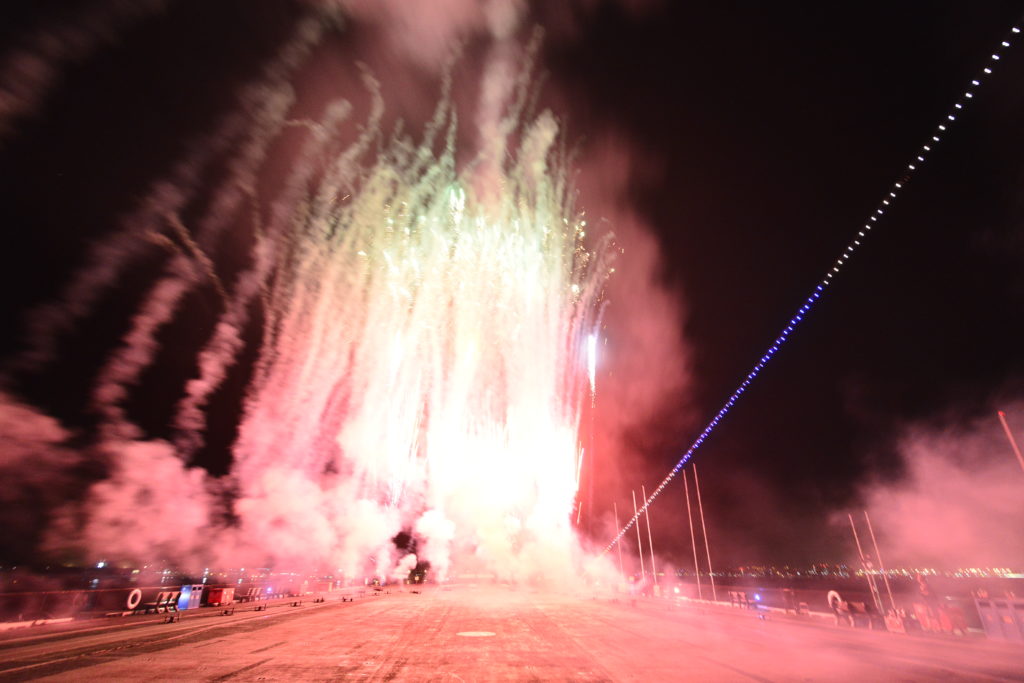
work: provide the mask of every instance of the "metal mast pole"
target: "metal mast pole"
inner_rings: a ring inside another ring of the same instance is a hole
[[[869,584],[869,588],[876,606],[880,613],[884,612],[880,596],[878,592],[876,584],[865,559],[855,524],[852,518],[852,514],[848,513],[849,519],[862,566],[863,567]]]
[[[642,550],[642,545],[639,524],[639,520],[636,525],[638,541],[638,551],[641,569],[641,582],[645,576],[644,562]],[[631,491],[633,501],[634,513],[634,518],[637,518],[637,511],[635,495],[635,490]]]
[[[617,543],[618,557],[619,564],[620,570],[620,580],[624,580],[624,574],[621,543]],[[616,529],[621,528],[617,511],[617,504],[613,501],[613,508],[615,519]]]
[[[1004,411],[999,410],[998,415],[1000,421],[1013,450],[1023,470],[1024,468],[1024,456],[1022,456],[1021,452],[1006,421]]]
[[[688,490],[688,482],[685,469],[683,470],[684,492],[685,492],[690,531],[695,565],[695,573],[698,591],[698,598],[702,600],[702,590],[700,578],[696,542],[693,525],[691,505]]]
[[[709,571],[710,580],[713,596],[713,600],[717,602],[717,594],[714,580],[708,540],[703,512],[696,465],[694,463],[693,467],[696,491],[697,493],[699,513],[701,520],[702,531],[704,538]]]
[[[654,584],[657,588],[658,582],[657,573],[655,567],[655,561],[653,549],[653,545],[649,515],[649,505],[645,513],[649,542],[650,559],[652,568],[652,574],[654,578]],[[644,486],[642,484],[642,493],[643,499],[646,503],[647,499]]]
[[[878,562],[879,569],[882,573],[883,578],[887,592],[892,608],[894,615],[897,610],[891,589],[890,583],[881,557],[876,539],[870,519],[866,510],[864,510],[864,514],[869,530],[870,535],[876,555],[875,556]]]

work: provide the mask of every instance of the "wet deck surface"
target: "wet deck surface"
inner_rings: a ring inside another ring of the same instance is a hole
[[[0,643],[0,680],[143,680],[270,681],[278,680],[513,681],[820,680],[1024,680],[1024,645],[1015,646],[977,638],[910,636],[844,628],[777,617],[761,620],[753,612],[726,608],[705,608],[583,598],[495,587],[472,586],[363,597],[354,602],[273,606],[263,613],[240,608],[232,617],[213,609],[184,614],[181,622],[166,624],[152,617],[100,622],[96,628],[52,634],[24,633]]]

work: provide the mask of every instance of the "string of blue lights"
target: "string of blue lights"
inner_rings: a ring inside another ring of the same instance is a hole
[[[781,347],[789,338],[844,266],[899,195],[902,189],[944,136],[968,103],[974,98],[974,92],[993,72],[994,63],[1000,61],[1000,51],[996,50],[989,58],[978,77],[971,80],[970,84],[915,155],[898,180],[891,185],[888,192],[840,255],[769,347],[672,469],[632,517],[605,548],[603,552],[608,552],[639,519],[653,502],[689,461]],[[1021,30],[1018,26],[1013,26],[1006,37],[1000,42],[1000,49],[1005,51]]]

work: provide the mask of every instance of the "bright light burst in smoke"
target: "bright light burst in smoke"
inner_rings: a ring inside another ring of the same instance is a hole
[[[546,113],[527,125],[503,124],[520,142],[505,164],[483,159],[458,172],[450,138],[435,143],[436,124],[421,146],[397,139],[366,165],[347,159],[324,175],[297,223],[292,255],[268,298],[267,343],[236,447],[242,518],[248,530],[270,547],[286,548],[311,535],[325,540],[329,559],[352,572],[362,556],[385,552],[391,535],[404,528],[420,535],[421,553],[443,575],[453,554],[474,566],[521,579],[557,564],[569,569],[576,544],[570,526],[577,481],[578,428],[588,366],[593,389],[593,349],[583,357],[596,322],[598,294],[606,273],[599,253],[587,252],[562,163],[554,150],[558,127]],[[367,536],[358,526],[367,518],[380,528]]]
[[[596,393],[596,375],[597,353],[597,337],[596,333],[591,333],[587,339],[587,367],[591,396],[593,397]]]
[[[301,23],[267,66],[264,77],[241,91],[239,105],[163,177],[156,180],[138,212],[95,246],[63,295],[66,305],[40,306],[30,322],[34,344],[16,366],[30,372],[55,360],[55,339],[96,310],[100,296],[156,247],[168,263],[150,279],[119,343],[99,371],[91,405],[100,419],[94,452],[109,466],[109,475],[57,514],[48,543],[55,550],[137,561],[165,558],[182,565],[250,565],[328,569],[356,579],[369,574],[397,578],[424,558],[435,577],[460,569],[520,580],[578,577],[582,556],[571,524],[582,460],[578,435],[581,412],[595,385],[593,356],[601,290],[609,271],[602,239],[584,246],[585,221],[576,209],[557,123],[551,113],[525,114],[536,42],[524,50],[504,45],[484,68],[483,96],[475,119],[481,150],[468,164],[456,164],[456,119],[447,77],[440,105],[418,141],[401,134],[384,139],[381,87],[366,73],[370,116],[358,127],[346,123],[355,107],[340,99],[327,106],[318,120],[289,120],[297,105],[289,80],[321,38],[325,24],[315,18]],[[183,311],[187,296],[211,287],[218,304],[217,319],[195,353],[196,376],[184,379],[170,441],[146,440],[127,410],[147,368],[157,362],[164,328],[196,320]],[[259,344],[229,473],[219,481],[190,463],[207,436],[210,401],[253,340]],[[235,276],[220,280],[225,232],[251,219],[252,251]],[[306,140],[284,170],[272,149],[282,131],[302,127]],[[393,537],[404,530],[416,539],[416,556],[397,557]],[[279,186],[272,197],[255,196],[266,174]],[[257,311],[264,323],[261,337],[250,341],[246,333]],[[210,184],[200,180],[216,159],[222,171]],[[180,218],[189,208],[197,217],[188,225]],[[153,476],[175,487],[153,487]]]

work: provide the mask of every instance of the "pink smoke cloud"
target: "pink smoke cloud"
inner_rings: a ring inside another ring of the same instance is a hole
[[[4,530],[6,550],[28,555],[34,550],[38,536],[48,524],[51,509],[63,502],[63,498],[75,491],[77,476],[74,469],[82,463],[82,456],[66,444],[71,434],[54,419],[0,391],[0,480],[4,481],[0,489],[0,525]]]
[[[632,205],[628,192],[632,179],[657,177],[658,169],[635,157],[626,141],[606,131],[581,158],[580,203],[586,210],[591,230],[599,234],[610,232],[615,236],[614,272],[608,280],[598,364],[597,397],[597,454],[605,471],[598,475],[598,481],[614,482],[628,472],[637,485],[650,475],[636,471],[648,448],[658,446],[645,441],[645,427],[653,420],[663,419],[667,410],[681,428],[692,418],[687,393],[690,380],[690,354],[683,332],[685,310],[680,293],[662,279],[664,265],[658,239]],[[659,479],[663,472],[654,473]]]
[[[517,26],[525,5],[522,0],[494,0],[483,2],[476,0],[440,0],[428,3],[406,2],[399,0],[376,1],[372,0],[337,0],[341,7],[356,23],[372,26],[380,31],[390,50],[407,58],[419,66],[431,69],[439,68],[451,54],[453,48],[459,41],[475,34],[486,32],[499,39],[508,38]]]
[[[887,563],[946,567],[1017,566],[1024,555],[1024,538],[1020,533],[1020,521],[1024,513],[1024,472],[1016,460],[994,411],[964,426],[938,428],[920,425],[909,427],[898,442],[906,473],[896,481],[875,481],[868,485],[863,494]],[[1020,416],[1024,414],[1024,404],[1018,403],[1005,408],[1012,426],[1016,423],[1019,437]]]
[[[168,558],[194,568],[209,558],[216,541],[211,522],[215,508],[213,483],[203,469],[185,467],[170,444],[163,442],[121,441],[104,444],[100,450],[110,459],[110,477],[92,485],[82,500],[64,507],[47,539],[47,547],[61,555],[69,550],[81,550],[91,561],[112,558],[141,561]]]

